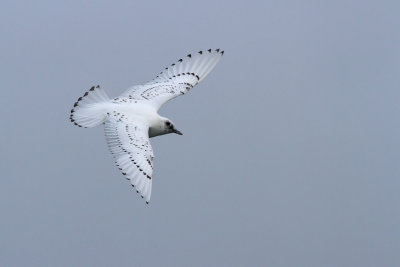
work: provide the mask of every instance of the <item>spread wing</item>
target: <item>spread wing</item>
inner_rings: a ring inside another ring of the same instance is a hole
[[[153,80],[143,85],[134,86],[125,91],[121,96],[140,100],[146,100],[158,110],[164,103],[178,96],[186,93],[198,83],[204,79],[216,65],[219,61],[224,53],[225,52],[219,49],[213,50],[210,49],[205,51],[200,51],[194,54],[189,54],[184,58],[179,60],[175,63],[168,67]]]
[[[115,159],[116,164],[126,178],[130,181],[132,186],[136,188],[137,192],[149,203],[151,195],[152,185],[153,161],[153,152],[148,135],[148,126],[143,124],[129,123],[119,120],[109,116],[105,122],[105,135],[108,146]]]

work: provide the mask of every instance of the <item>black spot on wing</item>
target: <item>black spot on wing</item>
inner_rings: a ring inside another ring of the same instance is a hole
[[[121,124],[117,121],[116,123],[110,123],[106,125],[106,133],[108,146],[116,161],[115,163],[127,180],[131,180],[132,187],[135,187],[133,183],[132,175],[139,175],[138,179],[149,179],[145,183],[151,182],[152,164],[152,156],[151,147],[147,137],[143,133],[143,129],[139,126],[131,124]],[[136,185],[137,193],[144,197],[142,190],[137,189]],[[121,138],[129,141],[121,143]],[[132,171],[133,166],[137,170]],[[127,162],[126,154],[129,157]],[[127,135],[128,139],[125,139]],[[132,167],[130,167],[129,166],[130,163]]]

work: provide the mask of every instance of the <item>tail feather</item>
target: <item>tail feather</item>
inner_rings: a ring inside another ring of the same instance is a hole
[[[80,127],[91,128],[99,125],[103,123],[106,117],[105,107],[105,103],[110,100],[104,91],[99,85],[90,88],[83,96],[78,98],[70,112],[70,118],[71,122]]]

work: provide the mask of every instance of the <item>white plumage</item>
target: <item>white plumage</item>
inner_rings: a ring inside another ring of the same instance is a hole
[[[153,166],[153,151],[149,139],[151,137],[171,133],[182,134],[175,127],[172,121],[158,114],[159,108],[168,101],[178,96],[186,93],[198,83],[205,78],[218,62],[224,53],[218,49],[201,51],[194,54],[189,54],[184,58],[166,68],[154,79],[142,85],[133,86],[116,98],[110,99],[99,86],[93,87],[75,102],[70,115],[71,122],[80,127],[91,128],[104,123],[105,137],[110,151],[114,156],[116,165],[135,188],[138,193],[149,203],[151,197]]]

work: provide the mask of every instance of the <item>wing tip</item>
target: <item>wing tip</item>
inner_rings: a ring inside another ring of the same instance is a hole
[[[152,81],[154,81],[158,79],[164,79],[169,80],[173,78],[168,76],[171,76],[167,73],[167,69],[169,73],[171,67],[177,66],[181,63],[185,61],[186,62],[190,61],[191,59],[196,58],[196,54],[203,55],[218,55],[222,56],[224,55],[224,51],[219,48],[215,49],[212,49],[210,48],[206,50],[201,50],[196,53],[197,54],[191,53],[187,54],[186,56],[186,60],[183,58],[181,58],[174,63],[169,66],[164,68],[164,70],[157,75]],[[173,68],[172,71],[174,70]]]
[[[144,193],[139,190],[136,190],[137,193],[142,195],[139,196],[143,199],[144,197],[145,196],[141,194]],[[146,201],[147,206],[150,202],[150,200],[146,200]],[[135,185],[133,184],[130,185],[134,188],[135,188]]]

